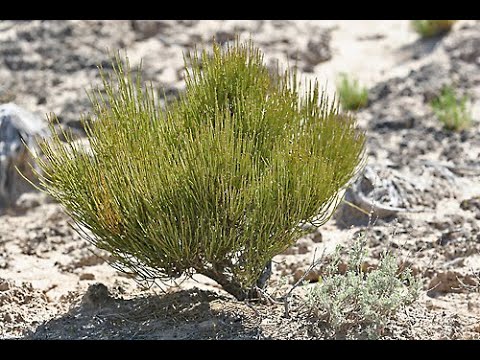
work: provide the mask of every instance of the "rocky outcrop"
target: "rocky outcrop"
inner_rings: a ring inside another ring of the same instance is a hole
[[[13,103],[9,103],[0,105],[0,212],[4,209],[11,206],[21,194],[33,189],[22,177],[18,172],[17,168],[28,178],[33,180],[32,171],[29,165],[32,156],[25,146],[24,143],[34,150],[35,146],[35,136],[45,136],[47,133],[47,127],[45,122],[38,116],[24,109]]]

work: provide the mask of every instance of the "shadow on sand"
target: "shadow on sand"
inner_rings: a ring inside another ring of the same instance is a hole
[[[195,289],[179,291],[159,296],[152,295],[125,300],[112,297],[104,284],[95,284],[90,286],[80,303],[75,306],[67,313],[42,324],[33,332],[25,336],[26,339],[255,339],[261,337],[258,328],[243,324],[252,316],[253,310],[241,303],[236,302],[212,292]]]
[[[433,52],[437,45],[442,39],[444,36],[444,34],[429,38],[420,38],[413,42],[403,46],[397,51],[399,62],[403,62],[412,60],[416,60],[426,56]]]

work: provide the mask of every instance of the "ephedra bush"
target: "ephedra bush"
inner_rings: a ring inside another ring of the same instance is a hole
[[[300,94],[300,86],[294,72],[271,73],[264,64],[262,54],[251,42],[243,43],[237,41],[225,49],[215,43],[211,52],[195,52],[186,57],[186,91],[180,98],[161,107],[157,104],[152,87],[143,85],[139,76],[132,75],[129,65],[118,56],[113,60],[114,72],[109,76],[102,70],[103,88],[91,92],[93,115],[83,119],[91,151],[87,154],[66,134],[54,133],[52,138],[38,141],[44,156],[35,158],[43,171],[40,175],[41,187],[61,203],[79,228],[87,229],[88,239],[99,248],[109,251],[122,270],[132,272],[145,280],[174,278],[199,273],[212,278],[239,300],[251,297],[256,286],[263,286],[270,260],[294,243],[302,231],[298,224],[309,222],[319,226],[328,219],[340,199],[340,190],[347,186],[361,166],[364,152],[364,134],[358,130],[353,116],[339,113],[337,106],[329,101],[316,83]]]
[[[457,20],[411,20],[411,25],[416,32],[423,38],[428,38],[444,34],[450,31],[453,26]]]

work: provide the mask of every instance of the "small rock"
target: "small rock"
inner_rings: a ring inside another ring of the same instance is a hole
[[[90,309],[95,309],[100,308],[105,305],[109,303],[113,300],[109,293],[108,289],[104,284],[100,283],[96,283],[89,286],[85,294],[82,299],[82,304],[85,308]]]
[[[84,273],[79,276],[80,281],[81,280],[93,280],[95,279],[95,275],[91,273]]]
[[[387,82],[382,82],[372,87],[369,91],[369,98],[370,98],[372,102],[381,100],[385,98],[393,92],[393,86],[391,83]]]
[[[235,35],[233,32],[229,32],[221,30],[215,33],[215,41],[220,44],[222,44],[226,43],[230,41],[234,41],[235,39]]]
[[[10,289],[10,284],[7,280],[3,279],[0,279],[0,291],[6,291]]]
[[[13,103],[8,103],[0,105],[0,212],[2,207],[10,207],[15,201],[19,195],[27,191],[31,191],[31,185],[26,182],[17,172],[16,167],[29,179],[34,180],[35,177],[29,165],[30,155],[23,144],[23,140],[30,146],[35,147],[34,137],[37,135],[43,135],[47,134],[47,130],[46,123],[38,116],[24,109]]]
[[[283,28],[292,24],[292,20],[271,20],[270,22],[273,27],[279,28]]]
[[[83,256],[78,260],[73,262],[68,265],[63,267],[65,270],[69,270],[88,266],[93,266],[105,263],[105,259],[93,253],[89,253],[84,256]]]
[[[163,84],[159,92],[160,97],[169,101],[179,98],[180,94],[180,92],[179,88],[172,83],[168,84]],[[182,74],[177,71],[176,77],[177,75],[178,79],[184,75]]]
[[[1,253],[0,254],[0,269],[5,269],[9,267],[9,260],[8,255]]]
[[[298,254],[305,254],[309,252],[312,245],[312,241],[307,237],[298,240],[296,245],[298,249]]]
[[[434,221],[428,222],[429,225],[438,230],[442,230],[441,231],[448,229],[451,225],[451,223],[449,222],[437,220],[432,220]]]
[[[480,57],[480,38],[478,35],[480,28],[480,26],[478,25],[468,29],[458,32],[454,31],[450,33],[448,37],[444,40],[443,45],[444,48],[451,58],[461,60],[468,63],[473,63],[477,62]]]
[[[171,27],[171,21],[165,20],[131,20],[130,24],[132,28],[136,33],[139,40],[144,40],[154,36],[162,32]]]
[[[305,276],[304,281],[309,282],[318,282],[320,276],[320,272],[315,269],[311,271]],[[306,269],[302,268],[299,268],[295,270],[294,275],[294,282],[296,282],[302,278],[302,276],[304,276]]]
[[[412,91],[416,93],[420,91],[422,93],[424,102],[428,103],[439,95],[441,90],[445,85],[449,85],[449,78],[450,64],[442,58],[441,58],[433,62],[425,65],[416,70],[412,70],[409,75],[412,80],[411,87],[412,85]]]
[[[212,331],[215,329],[216,325],[214,321],[210,319],[201,322],[197,324],[198,329],[202,331]]]
[[[314,71],[314,66],[310,64],[306,64],[302,67],[302,71],[306,73],[313,73]]]
[[[311,240],[315,243],[319,243],[323,241],[323,236],[321,232],[317,230],[318,231],[316,231],[310,235]]]
[[[19,196],[15,203],[14,209],[17,211],[23,212],[27,211],[47,202],[47,195],[43,193],[33,192],[26,192]]]
[[[464,229],[460,228],[461,229],[456,229],[444,232],[438,240],[438,244],[442,246],[444,246],[452,242],[458,242],[464,239],[468,238],[468,234]]]
[[[13,316],[9,313],[5,313],[3,317],[3,321],[6,323],[12,323],[14,320]]]
[[[312,245],[312,241],[308,236],[298,240],[296,243],[286,250],[283,254],[288,255],[305,254],[309,252]]]
[[[462,216],[458,214],[450,214],[449,216],[451,223],[457,226],[463,226],[465,222],[465,218]]]
[[[373,34],[363,35],[357,36],[357,40],[362,41],[371,41],[384,39],[386,36],[385,34],[377,33]]]
[[[305,54],[304,53],[305,58],[310,65],[314,65],[330,60],[332,57],[331,49],[330,48],[331,34],[329,30],[325,30],[313,39],[309,40],[307,44],[307,48]]]
[[[478,281],[473,276],[469,275],[463,275],[460,273],[452,271],[445,271],[437,274],[429,283],[428,287],[427,296],[433,296],[437,293],[460,293],[469,291],[468,286],[478,286]]]
[[[177,20],[177,24],[188,27],[190,27],[194,26],[199,23],[200,20]]]
[[[473,211],[480,210],[480,195],[479,197],[475,197],[468,199],[463,200],[460,204],[460,209],[468,211],[466,210]]]

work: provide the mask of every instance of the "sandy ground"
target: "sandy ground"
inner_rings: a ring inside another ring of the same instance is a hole
[[[412,31],[407,20],[279,21],[177,21],[148,23],[124,21],[0,22],[0,102],[12,101],[40,115],[54,111],[63,124],[83,134],[77,117],[89,109],[84,89],[99,82],[95,64],[109,64],[105,49],[125,48],[134,67],[142,58],[145,78],[167,89],[167,96],[175,96],[184,88],[182,52],[208,43],[214,35],[220,41],[231,41],[237,32],[243,38],[251,37],[264,52],[266,63],[296,64],[306,79],[317,78],[333,94],[338,73],[353,74],[370,89],[368,107],[358,112],[359,123],[368,133],[368,164],[378,176],[374,186],[378,188],[393,183],[403,196],[399,206],[409,210],[370,225],[368,264],[374,266],[385,248],[393,248],[412,268],[424,286],[419,300],[391,321],[384,337],[400,339],[480,338],[480,308],[479,304],[480,248],[480,135],[480,52],[475,42],[480,36],[480,24],[475,21],[460,21],[446,37],[424,41]],[[305,289],[301,287],[294,292],[291,319],[285,319],[282,304],[247,304],[237,302],[210,280],[200,276],[169,286],[146,288],[108,265],[108,254],[95,249],[73,231],[59,206],[40,194],[21,195],[16,208],[0,216],[0,338],[153,338],[157,339],[190,338],[280,339],[327,338],[327,334],[317,330],[298,300]],[[362,215],[344,207],[326,225],[275,259],[272,280],[267,291],[279,296],[301,276],[312,260],[313,253],[331,252],[338,243],[349,246],[356,234],[367,226]],[[471,95],[474,123],[468,131],[453,135],[444,131],[428,105],[429,99],[448,81],[457,82],[460,90]],[[317,268],[308,278],[314,282],[322,270]]]

